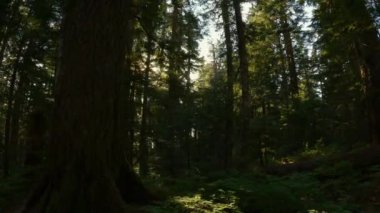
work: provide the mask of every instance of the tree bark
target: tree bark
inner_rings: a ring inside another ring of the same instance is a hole
[[[281,30],[284,40],[285,50],[286,54],[286,58],[288,69],[290,80],[290,92],[292,97],[296,97],[298,95],[299,91],[298,75],[297,73],[295,60],[294,53],[293,43],[291,35],[291,32],[289,24],[288,17],[286,9],[287,7],[286,5],[287,1],[282,1],[284,2],[281,2],[280,20],[281,24]]]
[[[19,156],[20,152],[19,148],[20,120],[22,116],[26,96],[27,88],[29,84],[29,79],[28,75],[27,70],[33,62],[31,60],[32,54],[33,42],[28,42],[24,53],[22,53],[22,61],[16,61],[15,67],[18,71],[19,80],[18,80],[14,96],[14,102],[12,108],[12,113],[10,133],[10,148],[11,154],[10,152],[11,159],[10,159],[13,164],[18,163]],[[22,45],[21,48],[25,48]]]
[[[127,117],[128,119],[127,128],[124,128],[128,131],[126,142],[126,157],[129,163],[132,165],[134,164],[134,153],[135,132],[135,128],[136,108],[136,104],[135,99],[137,99],[138,98],[137,93],[138,88],[136,79],[135,78],[135,73],[132,71],[130,76],[133,78],[131,81],[129,96],[128,105],[128,112]]]
[[[3,174],[6,178],[9,174],[10,164],[10,150],[11,136],[12,118],[14,106],[15,93],[17,77],[20,65],[20,60],[23,54],[24,40],[22,39],[20,43],[15,62],[14,63],[12,73],[10,77],[9,87],[8,89],[7,106],[5,122],[4,131],[4,151],[3,170],[4,168]]]
[[[176,175],[177,172],[178,174],[179,160],[174,158],[177,150],[175,150],[178,145],[178,140],[179,136],[177,119],[181,90],[181,85],[179,77],[182,62],[179,56],[182,45],[182,34],[181,29],[180,22],[182,14],[182,0],[172,0],[171,3],[173,7],[173,11],[171,15],[171,35],[169,47],[168,60],[169,65],[168,70],[168,100],[165,107],[166,108],[166,112],[165,116],[167,124],[167,127],[164,133],[165,147],[162,151],[163,155],[163,161],[164,169],[168,171],[172,175]]]
[[[241,120],[240,131],[241,136],[240,143],[237,148],[238,164],[242,164],[240,166],[244,167],[245,162],[247,153],[249,134],[248,135],[250,123],[250,99],[249,84],[248,61],[248,55],[246,47],[245,29],[245,25],[242,18],[240,3],[240,0],[233,0],[233,5],[235,13],[236,24],[237,32],[238,46],[239,60],[240,66],[239,65],[240,76],[240,82],[242,91],[240,113]]]
[[[365,5],[365,1],[363,0],[357,5],[360,7],[352,7],[348,1],[346,7],[352,10],[353,14],[358,14],[357,21],[362,25],[359,27],[365,27],[356,36],[357,40],[355,41],[358,53],[362,66],[363,71],[364,84],[367,102],[367,113],[369,121],[370,127],[370,133],[371,143],[376,144],[380,144],[380,41],[378,37],[378,33],[372,18],[370,14]]]
[[[7,104],[7,108],[5,121],[4,138],[4,150],[3,169],[3,173],[4,177],[5,177],[9,176],[10,162],[10,148],[11,128],[11,123],[13,107],[14,93],[16,81],[17,74],[17,70],[13,69],[10,81],[10,84],[8,92]]]
[[[4,2],[0,4],[0,12],[4,12],[0,16],[0,29],[1,27],[0,34],[0,69],[2,66],[2,64],[6,50],[8,46],[8,42],[10,38],[13,33],[16,33],[17,29],[19,28],[20,22],[19,8],[22,2],[21,0],[9,1],[11,0],[5,0]]]
[[[45,144],[45,135],[47,128],[47,120],[45,114],[39,110],[35,110],[29,114],[28,117],[27,135],[25,145],[26,143],[26,149],[24,165],[30,167],[34,167],[39,165],[42,163],[43,155],[42,156],[43,147]]]
[[[131,138],[131,132],[134,127],[133,119],[135,115],[132,109],[134,105],[134,90],[133,86],[134,82],[134,75],[132,67],[133,57],[133,39],[131,38],[127,40],[126,49],[126,57],[124,67],[120,77],[120,84],[121,84],[118,96],[118,108],[119,116],[117,126],[118,130],[117,135],[119,141],[123,141],[127,161],[132,165],[133,163],[133,138]],[[130,9],[128,11],[129,16],[127,26],[124,33],[128,34],[133,35],[135,29],[134,28],[135,20],[133,19],[134,11]]]
[[[148,98],[149,80],[149,76],[151,63],[152,47],[152,42],[148,37],[147,46],[147,58],[145,64],[144,76],[143,85],[143,98],[142,113],[141,124],[140,137],[139,152],[140,150],[139,159],[139,171],[141,176],[147,176],[149,172],[148,159],[149,149],[148,151],[147,134],[147,118],[149,110],[148,107]]]
[[[12,0],[5,0],[0,3],[0,69],[2,66],[2,64],[9,37],[9,19],[8,21],[10,13],[9,9],[11,1]]]
[[[124,33],[128,23],[128,11],[131,2],[124,0],[109,1],[105,0],[93,0],[77,1],[71,0],[66,2],[63,30],[62,60],[56,77],[57,79],[51,136],[49,147],[49,169],[45,178],[31,196],[22,212],[127,212],[125,201],[147,201],[147,195],[144,189],[125,160],[123,151],[124,145],[117,137],[119,113],[118,97],[121,83],[119,78],[124,67],[126,48],[127,42],[132,36]]]
[[[0,68],[2,67],[2,63],[4,58],[5,51],[7,47],[8,39],[7,32],[3,33],[6,34],[1,38],[0,45]]]
[[[279,93],[282,100],[284,104],[286,109],[290,108],[289,107],[289,88],[288,81],[289,76],[287,72],[285,71],[287,70],[286,66],[287,64],[286,59],[286,55],[284,51],[283,45],[281,39],[281,34],[278,34],[277,38],[277,42],[276,45],[279,52],[280,61],[281,67],[281,72],[280,70],[279,76],[281,76],[280,89]]]
[[[233,117],[233,107],[234,103],[233,90],[234,79],[233,56],[233,49],[231,35],[231,28],[229,11],[230,5],[228,0],[223,0],[221,5],[222,9],[222,14],[224,34],[225,38],[226,52],[226,61],[227,79],[226,104],[225,108],[226,112],[225,129],[224,147],[223,154],[224,152],[223,167],[227,168],[231,162],[232,150],[232,137],[234,132]]]
[[[19,157],[19,147],[20,121],[22,115],[23,109],[23,108],[25,101],[25,96],[26,88],[25,88],[28,84],[28,80],[25,71],[27,70],[20,70],[20,76],[14,96],[14,102],[12,112],[12,119],[10,131],[10,159],[13,165],[17,165]]]

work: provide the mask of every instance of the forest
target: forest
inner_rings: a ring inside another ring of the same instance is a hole
[[[0,0],[0,212],[9,213],[122,213],[126,212],[179,213],[271,213],[380,212],[380,0],[80,0]]]

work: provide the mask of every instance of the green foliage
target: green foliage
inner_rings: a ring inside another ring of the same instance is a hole
[[[351,165],[344,161],[331,165],[325,165],[319,168],[313,173],[296,174],[284,177],[266,176],[268,175],[258,173],[250,175],[238,173],[210,173],[208,177],[184,178],[177,180],[162,178],[151,180],[149,185],[158,185],[165,190],[168,196],[166,201],[156,206],[150,206],[146,208],[148,212],[264,212],[268,213],[285,212],[351,212],[360,211],[372,205],[363,201],[368,198],[360,198],[360,196],[374,194],[373,188],[377,183],[379,174],[376,166],[371,168],[366,181],[362,183],[362,178],[352,169]]]
[[[14,175],[7,178],[1,178],[0,181],[0,212],[14,208],[21,205],[25,198],[32,185],[32,184],[30,180],[26,175],[26,171],[21,171],[23,172],[18,172],[14,174]]]
[[[351,174],[352,177],[356,172],[352,167],[352,165],[348,162],[344,161],[333,164],[332,166],[330,165],[325,165],[319,168],[318,168],[316,172],[321,175],[331,177],[338,177],[343,176],[346,174]]]

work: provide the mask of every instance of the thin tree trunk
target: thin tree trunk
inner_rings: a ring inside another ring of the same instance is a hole
[[[226,104],[225,109],[226,111],[225,130],[224,147],[223,154],[224,152],[223,167],[227,168],[231,162],[232,148],[232,137],[234,132],[233,117],[233,107],[234,103],[233,90],[234,77],[233,62],[233,54],[232,56],[233,51],[231,35],[231,31],[229,10],[230,6],[228,0],[223,0],[221,5],[222,9],[223,26],[225,39],[226,50],[227,78]]]
[[[185,73],[186,85],[184,97],[184,103],[186,114],[184,122],[185,122],[184,129],[184,150],[186,157],[186,165],[188,170],[192,169],[191,168],[192,150],[191,140],[192,141],[191,135],[192,131],[192,116],[190,112],[192,112],[192,107],[194,106],[192,94],[192,90],[191,73],[194,65],[192,61],[193,57],[197,54],[193,52],[196,48],[193,44],[194,39],[194,33],[192,27],[188,27],[186,32],[187,40],[187,68]],[[188,6],[191,7],[190,2],[188,2]]]
[[[153,45],[150,39],[148,37],[147,48],[147,58],[145,64],[144,76],[143,87],[143,97],[142,114],[141,123],[140,138],[141,136],[139,147],[139,152],[140,150],[139,157],[139,171],[141,176],[147,176],[149,172],[148,160],[148,156],[149,152],[147,138],[147,118],[149,109],[148,108],[148,100],[149,78],[150,68],[151,64],[152,46]]]
[[[282,0],[280,7],[280,20],[281,32],[283,36],[284,40],[284,44],[285,48],[287,65],[290,79],[290,91],[291,95],[293,98],[297,96],[299,92],[299,88],[298,77],[295,60],[293,43],[291,33],[287,12],[287,0]]]
[[[2,17],[4,21],[5,22],[1,23],[0,27],[4,28],[4,30],[3,34],[0,38],[1,38],[0,45],[0,69],[2,66],[2,64],[9,40],[12,34],[16,33],[20,25],[21,20],[19,12],[19,8],[22,2],[21,0],[9,1],[11,0],[5,0],[4,4],[6,8],[4,9],[5,15]],[[6,11],[8,7],[9,11]]]
[[[18,71],[19,75],[19,79],[17,83],[17,89],[14,95],[14,100],[12,114],[10,133],[10,142],[11,160],[13,163],[17,163],[18,156],[19,152],[19,139],[20,121],[22,113],[22,107],[24,106],[27,88],[29,84],[29,79],[27,75],[26,71],[27,66],[31,64],[31,56],[32,42],[28,42],[26,49],[24,54],[23,52],[22,62],[16,62],[15,67]]]
[[[266,134],[266,129],[267,121],[266,123],[265,118],[267,115],[267,109],[265,99],[263,99],[262,102],[262,113],[264,120],[263,128],[261,132],[259,133],[260,135],[259,145],[258,148],[260,164],[263,168],[265,165],[265,151],[264,151],[266,139],[265,136],[267,133]]]
[[[171,27],[170,50],[168,59],[169,63],[168,74],[168,101],[166,107],[166,116],[167,128],[164,133],[165,137],[166,145],[165,150],[163,150],[165,157],[164,162],[166,168],[171,175],[175,175],[177,172],[178,163],[178,159],[175,159],[176,150],[174,148],[178,142],[178,127],[176,117],[178,114],[179,102],[181,86],[179,77],[178,77],[180,69],[180,63],[183,63],[180,60],[179,53],[182,45],[181,36],[182,38],[180,23],[182,3],[181,0],[172,0],[173,11],[171,17]]]
[[[123,141],[125,148],[124,153],[125,151],[126,158],[129,164],[133,165],[133,141],[130,136],[131,128],[134,128],[134,123],[130,121],[133,119],[134,115],[132,111],[132,107],[134,104],[133,100],[134,96],[134,90],[133,86],[134,82],[134,75],[132,67],[133,47],[133,39],[128,39],[126,46],[126,58],[123,70],[120,77],[120,84],[121,84],[118,96],[118,100],[119,106],[118,105],[119,116],[117,125],[118,130],[117,132],[118,136],[118,140]],[[127,34],[133,34],[135,29],[134,28],[134,24],[135,20],[132,18],[133,14],[131,10],[129,10],[129,20],[126,27],[125,32]]]
[[[168,105],[170,115],[169,116],[169,127],[171,136],[168,138],[175,138],[173,137],[176,132],[174,117],[175,117],[174,112],[177,110],[179,98],[179,86],[178,71],[179,65],[178,52],[181,47],[181,43],[180,36],[181,38],[180,23],[180,15],[181,17],[180,11],[181,5],[180,0],[172,0],[173,10],[171,19],[171,28],[172,32],[171,37],[171,47],[170,45],[171,52],[169,58],[169,92],[168,90],[169,96],[169,107]]]
[[[4,151],[3,170],[4,168],[3,174],[5,177],[9,176],[10,162],[10,148],[11,128],[11,123],[13,108],[14,93],[16,81],[17,74],[17,70],[13,69],[10,81],[10,84],[8,92],[7,105],[6,117],[5,121],[4,140]]]
[[[28,85],[28,80],[25,71],[27,70],[21,70],[20,72],[20,76],[17,87],[17,91],[15,92],[15,96],[13,108],[12,119],[10,133],[10,142],[11,160],[13,163],[17,163],[19,153],[19,140],[20,120],[22,113],[22,108],[24,104],[25,100],[26,85]]]
[[[131,83],[129,101],[128,105],[129,109],[128,116],[128,137],[126,141],[126,156],[128,161],[132,166],[134,163],[134,153],[135,132],[135,128],[136,108],[136,104],[135,100],[137,95],[137,82],[134,78]],[[132,76],[134,75],[132,71]]]
[[[280,96],[283,100],[283,102],[287,110],[289,109],[289,96],[288,75],[286,71],[286,57],[284,52],[283,47],[281,40],[281,34],[278,34],[277,39],[277,45],[276,43],[279,52],[281,65],[281,70],[279,74],[281,76],[280,89]]]
[[[213,58],[212,64],[213,62],[213,73],[215,77],[219,69],[217,56],[215,44],[212,43],[211,46],[212,60]]]
[[[14,102],[17,76],[19,68],[20,60],[23,53],[23,51],[24,41],[22,40],[19,45],[20,45],[18,51],[15,62],[13,67],[12,74],[10,77],[9,88],[8,87],[7,107],[4,130],[4,159],[3,163],[4,175],[5,177],[9,175],[10,163],[10,151],[11,135],[12,119]]]
[[[248,56],[246,46],[245,30],[245,26],[242,17],[240,4],[240,0],[233,0],[233,5],[235,13],[238,43],[238,48],[240,67],[239,65],[240,77],[240,82],[242,91],[240,113],[241,120],[240,131],[241,136],[240,143],[237,148],[238,165],[239,163],[243,168],[246,161],[247,154],[248,146],[250,119],[250,99],[249,84],[248,61]]]
[[[0,68],[2,67],[2,63],[4,58],[5,51],[7,47],[8,39],[7,32],[5,32],[5,34],[0,43]]]
[[[12,8],[9,8],[12,1],[10,0],[5,0],[3,4],[1,5],[5,7],[0,8],[0,12],[2,12],[2,14],[0,14],[0,42],[0,68],[2,67],[2,63],[4,58],[4,54],[7,47],[8,42],[10,35],[10,27],[15,27],[11,24],[15,14],[17,8],[18,11],[18,6],[20,2],[20,1],[15,2]]]

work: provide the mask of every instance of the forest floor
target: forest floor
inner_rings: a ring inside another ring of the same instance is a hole
[[[312,172],[297,173],[281,177],[262,174],[217,173],[204,177],[198,177],[179,179],[162,178],[150,181],[151,186],[156,188],[161,194],[168,194],[168,199],[159,205],[146,207],[147,212],[197,212],[201,213],[212,212],[245,212],[250,213],[259,212],[263,213],[320,212],[380,212],[380,165],[367,168],[364,173],[355,171],[346,162],[340,162],[333,165],[319,168]]]
[[[323,212],[380,212],[380,165],[372,165],[359,170],[355,168],[347,161],[339,161],[328,164],[324,164],[311,171],[295,173],[280,176],[270,175],[258,170],[252,173],[224,172],[215,172],[204,175],[195,175],[179,178],[172,178],[155,176],[144,180],[146,186],[152,190],[154,194],[162,196],[164,200],[153,205],[147,206],[131,207],[131,212],[150,212],[154,213],[177,212],[192,213],[224,212],[228,213],[237,212],[287,213],[296,212],[308,212],[312,213]],[[30,188],[31,183],[21,172],[9,179],[0,179],[0,212],[11,209],[20,204],[20,200],[25,199],[27,192]]]
[[[215,172],[202,175],[195,175],[182,178],[170,178],[158,177],[145,180],[147,186],[160,195],[166,195],[167,199],[155,206],[145,207],[146,212],[160,213],[169,212],[194,212],[199,213],[218,212],[277,213],[308,212],[312,213],[325,212],[351,212],[380,213],[380,146],[374,147],[368,147],[355,149],[351,152],[338,152],[333,149],[329,150],[312,150],[289,158],[288,164],[283,165],[279,161],[271,170],[253,169],[252,173],[224,172]],[[277,169],[280,173],[273,172],[273,168]],[[290,166],[289,161],[294,164]]]

